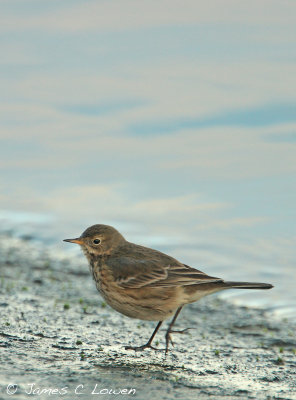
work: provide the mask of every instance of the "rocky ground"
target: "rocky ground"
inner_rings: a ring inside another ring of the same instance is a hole
[[[130,397],[137,399],[201,399],[212,398],[296,399],[296,340],[295,327],[292,322],[277,319],[266,311],[235,306],[216,297],[209,297],[185,308],[177,321],[176,327],[193,327],[187,334],[174,336],[175,345],[165,359],[163,351],[146,350],[140,353],[124,349],[125,344],[143,344],[150,336],[155,324],[129,319],[110,309],[99,296],[92,281],[85,261],[82,257],[72,256],[38,245],[31,241],[7,236],[0,237],[0,308],[1,316],[0,339],[0,399],[28,399],[30,395],[42,399],[54,398],[75,399]],[[157,334],[155,343],[161,350],[164,346],[164,329]]]

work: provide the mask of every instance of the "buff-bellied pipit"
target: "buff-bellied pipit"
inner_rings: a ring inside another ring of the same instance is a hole
[[[98,224],[87,228],[78,239],[65,239],[66,242],[76,243],[80,245],[89,262],[91,272],[97,288],[108,304],[117,311],[129,317],[145,320],[159,321],[152,335],[147,343],[139,347],[126,347],[127,349],[140,350],[147,348],[154,348],[151,344],[159,328],[164,320],[173,316],[165,335],[166,343],[166,354],[171,340],[171,333],[182,333],[187,330],[173,332],[172,328],[183,306],[194,302],[207,295],[229,288],[250,289],[271,289],[273,285],[265,283],[233,282],[210,276],[178,261],[172,257],[156,250],[128,242],[116,229],[110,226]]]

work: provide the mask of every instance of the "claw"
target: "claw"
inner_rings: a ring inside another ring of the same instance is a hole
[[[176,333],[183,334],[187,331],[194,328],[189,327],[187,328],[186,328],[180,331],[171,330],[170,333]]]
[[[147,344],[140,346],[134,346],[136,347],[130,346],[125,346],[126,351],[127,350],[142,351],[146,349],[146,348],[150,348],[156,351],[160,351],[162,349],[158,349],[154,347],[147,343]]]
[[[176,333],[183,334],[190,329],[194,329],[192,328],[186,328],[180,331],[177,331],[168,329],[165,336],[166,342],[165,355],[167,355],[170,342],[174,347],[174,343],[171,336],[171,333]]]

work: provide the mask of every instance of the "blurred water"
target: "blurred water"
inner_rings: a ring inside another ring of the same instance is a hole
[[[227,279],[270,281],[276,288],[267,292],[228,292],[237,301],[271,308],[293,317],[296,301],[294,286],[295,277],[296,131],[296,99],[295,2],[270,2],[268,11],[265,4],[215,1],[203,5],[191,0],[181,3],[146,1],[139,2],[53,1],[49,2],[12,0],[0,4],[0,85],[0,214],[1,230],[34,237],[66,251],[78,251],[64,246],[60,239],[80,234],[87,226],[100,222],[114,225],[130,240],[169,252],[181,261]]]

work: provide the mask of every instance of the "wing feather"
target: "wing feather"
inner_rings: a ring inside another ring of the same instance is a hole
[[[114,258],[107,263],[113,274],[114,280],[119,287],[124,288],[134,289],[146,287],[155,287],[161,288],[194,285],[223,281],[219,278],[209,276],[203,272],[181,263],[171,257],[157,251],[140,246],[136,246],[131,253],[130,249],[126,255]]]

